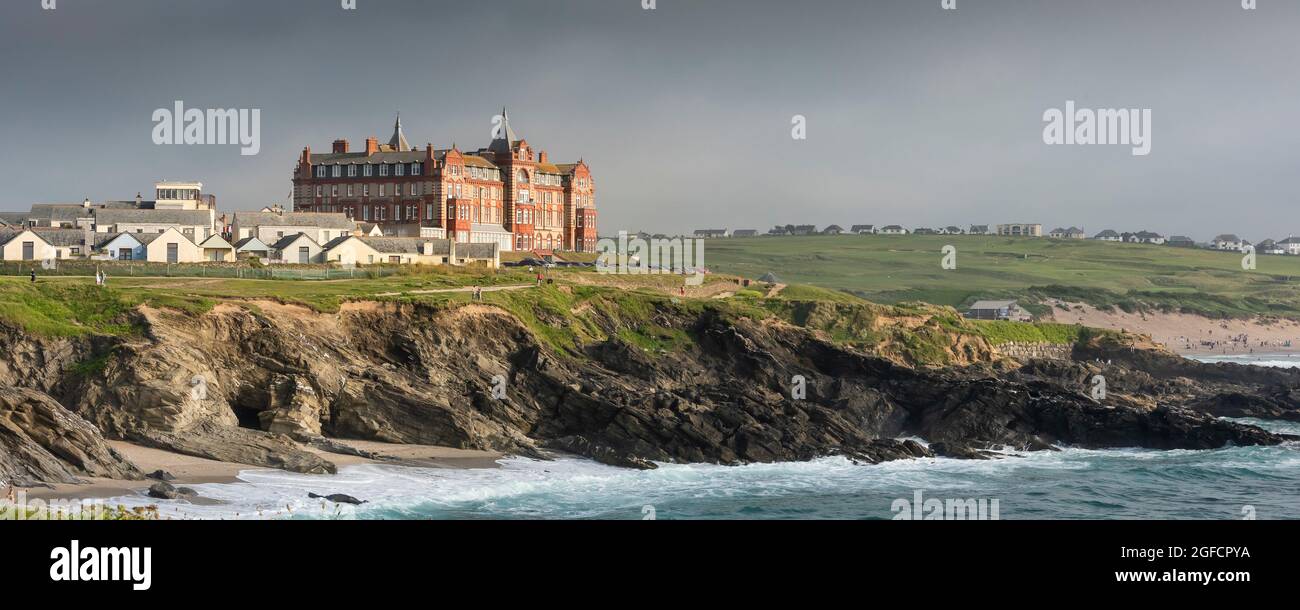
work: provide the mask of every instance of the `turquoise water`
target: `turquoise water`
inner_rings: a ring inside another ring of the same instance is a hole
[[[193,486],[204,496],[223,503],[203,506],[133,497],[113,500],[129,505],[158,504],[164,513],[178,518],[507,519],[801,519],[892,519],[896,501],[921,499],[996,501],[1001,519],[1241,519],[1249,513],[1260,519],[1300,519],[1300,442],[1274,447],[1232,447],[1209,451],[1087,450],[1068,448],[1057,452],[1007,453],[999,460],[971,461],[940,458],[890,462],[875,466],[857,465],[838,457],[800,463],[760,464],[736,467],[668,464],[654,471],[631,471],[571,458],[543,461],[508,457],[495,469],[455,470],[372,465],[345,467],[338,475],[314,476],[264,470],[244,471],[240,483]],[[325,505],[307,498],[308,491],[322,494],[345,493],[370,502],[360,507]],[[1300,435],[1300,423],[1243,420],[1276,431]]]

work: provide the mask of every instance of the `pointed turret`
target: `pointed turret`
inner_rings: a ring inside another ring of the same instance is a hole
[[[394,128],[394,133],[389,143],[389,147],[398,152],[404,152],[412,150],[408,142],[403,133],[400,118],[400,113],[398,113]]]
[[[501,125],[495,129],[493,134],[494,138],[489,148],[493,152],[509,154],[513,145],[518,139],[510,126],[507,109],[504,106],[501,115]]]

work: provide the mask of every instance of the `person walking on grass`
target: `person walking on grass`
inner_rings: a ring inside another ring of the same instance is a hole
[[[34,267],[30,272],[30,282],[35,284],[36,280],[36,273]]]

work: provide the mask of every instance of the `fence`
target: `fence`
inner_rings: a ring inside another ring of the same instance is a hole
[[[0,275],[27,276],[34,270],[39,276],[94,276],[97,270],[102,270],[112,278],[135,277],[199,277],[266,280],[326,280],[360,278],[371,279],[393,275],[399,271],[393,267],[343,268],[321,267],[292,268],[283,266],[254,268],[243,264],[179,264],[101,261],[51,261],[22,262],[8,261],[0,262]]]

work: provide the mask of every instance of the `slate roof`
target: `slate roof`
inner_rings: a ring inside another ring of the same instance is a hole
[[[0,246],[8,243],[20,235],[26,232],[25,228],[24,230],[0,230]],[[39,235],[36,237],[40,238]]]
[[[1012,300],[980,300],[972,304],[968,309],[971,310],[996,310],[1010,307],[1016,305],[1016,301]]]
[[[210,225],[212,221],[211,211],[205,210],[166,210],[144,209],[95,209],[94,216],[96,224],[102,226],[114,225],[123,223],[132,224],[172,224],[190,226]]]
[[[273,250],[283,250],[299,239],[305,239],[315,244],[316,242],[304,233],[298,233],[291,235],[287,235],[282,238],[270,246]]]
[[[339,229],[352,230],[356,228],[357,223],[341,213],[295,212],[276,213],[272,212],[236,212],[231,224],[238,224],[242,227],[257,226],[277,226],[310,227],[324,229]]]
[[[82,229],[64,229],[42,228],[33,228],[32,230],[49,244],[57,246],[78,246],[85,245],[85,239],[86,231]]]
[[[496,244],[490,243],[457,243],[456,247],[457,257],[480,259],[489,259],[493,258],[493,249]],[[435,244],[435,250],[438,245]]]
[[[257,250],[264,248],[268,248],[268,246],[256,237],[249,237],[237,241],[234,245],[235,250],[242,250],[252,242],[258,242],[252,249]],[[256,248],[259,244],[262,248]]]

